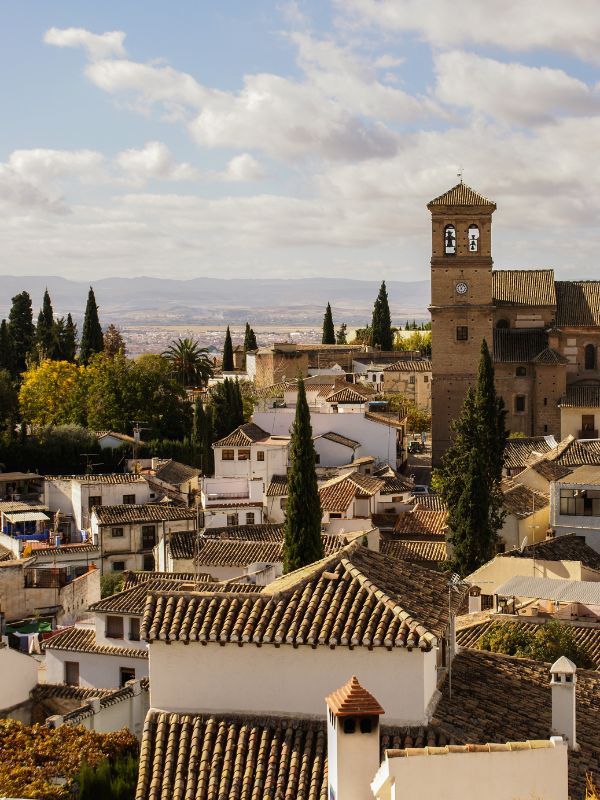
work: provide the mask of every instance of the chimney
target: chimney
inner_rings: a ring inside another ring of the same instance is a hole
[[[576,740],[576,696],[577,670],[576,665],[563,655],[550,667],[551,679],[552,705],[552,733],[561,736],[567,740],[569,749],[577,751],[579,747]]]
[[[373,800],[370,784],[380,765],[379,716],[385,712],[375,698],[361,686],[355,675],[347,683],[325,698],[328,709],[328,797],[337,800]]]
[[[476,586],[472,586],[469,590],[468,603],[468,612],[469,614],[481,612],[482,610],[482,604],[481,591],[480,587]]]

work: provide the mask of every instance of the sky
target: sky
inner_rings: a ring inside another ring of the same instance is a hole
[[[496,202],[492,251],[496,268],[554,267],[559,278],[597,278],[600,237],[600,6],[597,0],[426,0],[104,0],[100,4],[73,0],[0,0],[0,275],[55,275],[86,281],[110,276],[200,277],[334,277],[405,280],[427,279],[430,253],[430,220],[425,204],[455,184],[460,170],[466,183]]]

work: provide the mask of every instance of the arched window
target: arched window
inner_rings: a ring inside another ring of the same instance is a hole
[[[526,376],[527,372],[526,368],[523,366],[520,366],[516,367],[515,375],[518,377]]]
[[[597,358],[596,347],[594,344],[589,344],[585,346],[584,353],[584,368],[587,370],[595,370]]]
[[[478,226],[474,224],[471,224],[468,229],[468,246],[469,252],[474,253],[479,252],[479,236],[480,234]]]
[[[496,323],[496,328],[499,329],[508,329],[509,327],[509,321],[506,319],[499,319]]]
[[[452,225],[447,225],[444,230],[444,249],[445,255],[455,255],[456,251],[456,228]]]

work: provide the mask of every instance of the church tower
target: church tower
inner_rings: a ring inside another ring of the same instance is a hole
[[[432,319],[432,422],[433,466],[439,465],[441,457],[450,443],[450,425],[460,412],[467,387],[475,382],[482,339],[486,339],[491,351],[493,347],[493,310],[491,235],[492,215],[497,205],[465,185],[462,181],[427,205],[432,217],[431,298],[430,310]]]

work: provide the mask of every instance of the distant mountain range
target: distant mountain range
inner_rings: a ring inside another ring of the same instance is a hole
[[[146,277],[128,278],[97,279],[93,284],[102,323],[162,325],[177,324],[243,324],[247,320],[263,324],[288,324],[309,325],[321,323],[326,303],[331,302],[336,324],[343,321],[351,325],[362,325],[369,319],[380,284],[378,280],[356,280],[332,278],[290,279],[248,279],[230,280],[202,277],[188,280],[164,279]],[[0,317],[7,316],[13,295],[25,290],[31,294],[36,318],[45,287],[49,290],[56,315],[62,315],[70,312],[76,321],[83,317],[89,283],[52,276],[0,276]],[[421,320],[428,318],[429,280],[409,282],[386,281],[393,321],[397,323],[407,318]]]

